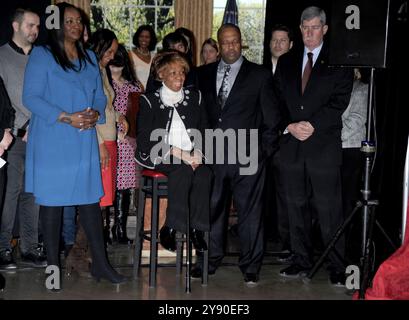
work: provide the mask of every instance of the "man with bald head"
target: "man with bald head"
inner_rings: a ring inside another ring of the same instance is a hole
[[[276,145],[278,125],[280,117],[273,89],[271,72],[261,66],[247,60],[242,54],[242,42],[240,29],[232,24],[224,24],[218,31],[218,40],[220,47],[221,60],[202,67],[199,76],[199,86],[208,115],[210,125],[212,129],[225,133],[234,133],[237,139],[240,133],[245,136],[245,141],[226,141],[220,150],[216,147],[213,152],[217,156],[224,155],[223,161],[212,158],[212,167],[214,174],[214,181],[211,199],[211,225],[209,251],[209,274],[214,273],[223,260],[228,215],[230,204],[228,200],[232,195],[238,218],[238,234],[240,241],[240,248],[239,267],[242,273],[246,284],[253,285],[258,281],[264,251],[263,243],[262,199],[265,176],[264,159],[275,151]],[[256,169],[252,172],[243,172],[243,168],[248,164],[239,163],[243,156],[250,154],[256,155]],[[202,271],[200,258],[197,265],[192,273],[194,277],[200,277]],[[234,161],[228,161],[231,155],[236,156]],[[250,141],[251,134],[255,134],[255,139]]]

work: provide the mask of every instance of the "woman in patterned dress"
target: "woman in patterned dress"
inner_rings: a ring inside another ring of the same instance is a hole
[[[133,189],[138,188],[139,176],[139,168],[135,161],[134,157],[136,146],[136,137],[124,136],[122,125],[118,122],[118,155],[117,170],[115,212],[115,220],[112,229],[113,239],[121,243],[126,243],[129,241],[126,234],[126,222],[130,205],[130,195],[133,194]],[[123,45],[119,45],[118,50],[114,58],[109,64],[110,80],[115,93],[115,99],[113,104],[116,111],[126,117],[128,109],[131,105],[129,99],[130,94],[142,92],[142,86],[136,79],[133,73],[131,63],[127,51]],[[137,125],[128,119],[130,126]]]

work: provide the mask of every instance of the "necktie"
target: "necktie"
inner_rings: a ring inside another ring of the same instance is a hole
[[[304,69],[303,75],[302,78],[302,95],[304,92],[305,88],[307,84],[313,67],[313,54],[314,53],[310,52],[306,55],[308,56],[308,60]]]
[[[231,67],[230,65],[225,65],[224,68],[224,74],[221,86],[220,87],[217,98],[217,100],[222,109],[223,109],[224,106],[228,96],[228,78]]]

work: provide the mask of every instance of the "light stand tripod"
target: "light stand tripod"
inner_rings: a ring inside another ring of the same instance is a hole
[[[362,199],[358,201],[351,214],[347,217],[342,225],[337,230],[321,256],[307,275],[307,279],[310,280],[320,267],[331,250],[334,249],[335,244],[346,228],[352,221],[355,215],[359,210],[357,209],[362,209],[362,226],[363,224],[360,264],[360,268],[361,280],[359,288],[359,299],[364,299],[365,294],[369,281],[369,267],[370,263],[369,258],[370,249],[372,241],[373,226],[375,222],[390,244],[396,249],[395,246],[384,230],[375,218],[375,208],[378,204],[378,200],[371,199],[370,178],[373,161],[376,149],[375,144],[371,139],[372,112],[374,89],[374,73],[375,69],[372,66],[371,70],[368,97],[367,127],[366,136],[366,141],[363,141],[360,151],[362,152],[365,158],[364,179],[363,189],[361,191]]]

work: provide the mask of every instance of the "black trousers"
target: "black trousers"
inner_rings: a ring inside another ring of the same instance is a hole
[[[210,203],[210,195],[212,183],[212,171],[206,165],[202,165],[193,170],[191,166],[183,163],[179,164],[161,164],[156,167],[156,170],[166,175],[168,179],[168,204],[165,224],[169,227],[182,232],[186,232],[186,227],[187,215],[190,214],[190,227],[196,229],[203,231],[209,231]]]
[[[278,231],[280,238],[282,246],[282,250],[291,250],[290,231],[289,223],[288,210],[286,204],[286,199],[284,189],[284,179],[282,171],[280,165],[280,151],[277,151],[274,155],[272,159],[272,169],[274,180],[274,186],[276,205],[277,219]],[[270,197],[273,195],[268,195],[266,196]]]
[[[240,241],[240,248],[239,267],[242,273],[259,273],[261,267],[264,250],[264,231],[262,209],[263,204],[262,199],[265,180],[265,170],[264,163],[259,163],[257,172],[252,175],[240,175],[239,170],[239,165],[213,165],[214,181],[211,199],[211,223],[209,253],[209,269],[215,269],[220,265],[224,255],[224,251],[227,228],[227,220],[228,216],[226,206],[230,206],[229,197],[232,193],[235,209],[236,207],[238,218],[238,234]]]
[[[283,184],[286,197],[286,204],[288,209],[291,240],[291,247],[295,255],[294,263],[298,264],[306,268],[311,268],[313,264],[312,225],[312,218],[311,214],[312,210],[316,213],[320,227],[323,242],[325,246],[329,243],[338,227],[342,224],[343,220],[342,201],[341,178],[340,166],[334,165],[325,165],[304,159],[291,163],[285,161],[285,159],[281,159],[280,164],[283,176]],[[339,272],[345,272],[345,267],[343,261],[336,256],[332,250],[329,255],[330,264],[329,269]],[[345,248],[345,241],[343,235],[334,247],[343,259]]]

